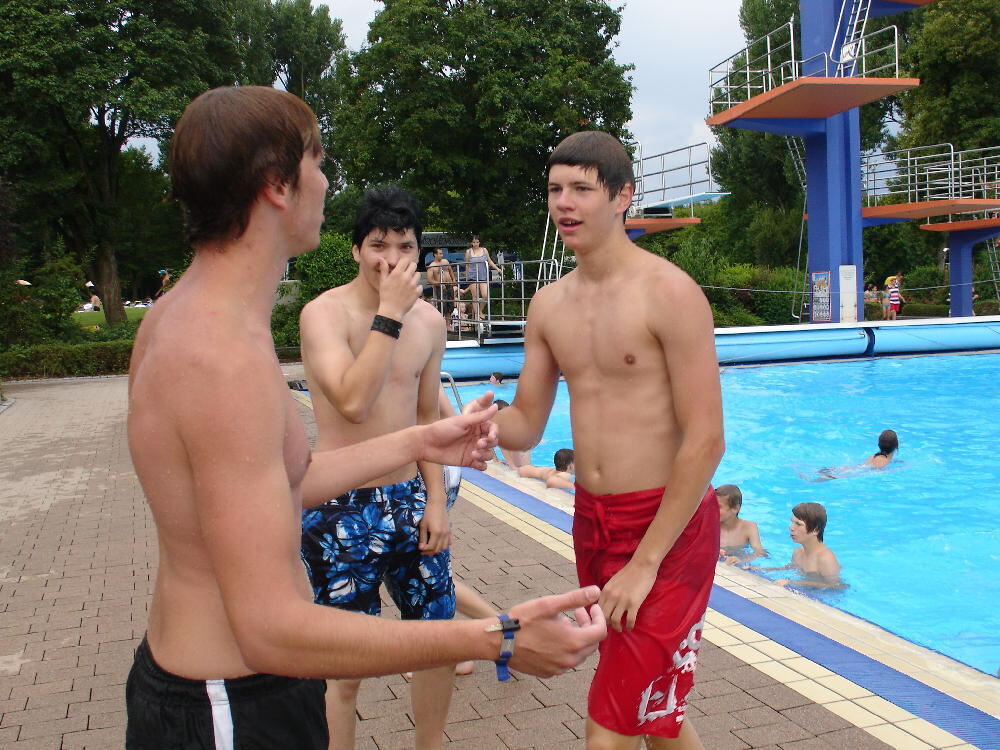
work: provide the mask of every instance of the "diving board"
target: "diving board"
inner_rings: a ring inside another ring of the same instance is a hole
[[[888,78],[818,77],[799,78],[767,91],[708,118],[706,122],[710,126],[728,125],[738,127],[737,121],[743,119],[824,119],[897,93],[919,86],[919,78]]]
[[[679,206],[697,203],[714,201],[732,194],[728,192],[701,192],[694,194],[674,199],[659,201],[639,206],[640,211],[646,211],[667,208],[673,208]]]
[[[869,206],[862,207],[862,214],[863,218],[907,220],[927,218],[954,214],[984,212],[994,210],[1000,210],[1000,199],[953,198],[927,201]]]

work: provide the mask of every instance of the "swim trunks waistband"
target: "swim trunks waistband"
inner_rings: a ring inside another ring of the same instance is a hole
[[[594,521],[594,545],[610,543],[612,530],[625,528],[633,530],[638,526],[643,528],[652,520],[660,506],[665,491],[665,487],[616,494],[594,495],[576,482],[576,495],[574,503],[574,514]]]
[[[145,636],[135,652],[135,664],[138,670],[133,673],[133,679],[143,680],[154,690],[160,701],[174,705],[202,705],[207,701],[206,686],[209,682],[222,682],[222,680],[197,680],[183,677],[169,672],[156,663]],[[247,699],[275,695],[284,689],[295,688],[302,682],[302,678],[285,677],[262,673],[256,673],[248,675],[224,680],[226,691],[232,700]]]

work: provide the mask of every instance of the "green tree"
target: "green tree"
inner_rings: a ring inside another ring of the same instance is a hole
[[[7,0],[0,32],[0,128],[15,135],[0,152],[0,168],[24,182],[35,182],[35,197],[52,200],[54,189],[61,182],[65,204],[49,209],[67,246],[82,258],[93,247],[94,279],[105,303],[109,323],[124,322],[117,257],[113,243],[118,215],[121,152],[130,139],[142,136],[164,139],[187,102],[203,89],[232,80],[231,70],[236,66],[229,6],[222,0],[203,2],[144,2],[112,3],[99,0]],[[29,176],[36,166],[48,179],[40,185]]]
[[[371,23],[367,47],[348,59],[338,75],[345,99],[333,117],[338,137],[333,148],[349,183],[360,186],[396,181],[416,193],[448,229],[483,232],[485,242],[505,241],[525,254],[536,243],[544,215],[543,169],[549,152],[564,136],[585,128],[600,128],[622,138],[631,115],[629,67],[616,64],[611,53],[621,22],[619,11],[598,0],[384,0],[384,8]]]
[[[1000,4],[993,0],[949,0],[913,13],[912,41],[904,50],[903,61],[910,73],[921,80],[920,86],[901,97],[905,126],[900,139],[903,148],[951,142],[957,149],[974,149],[1000,145],[1000,90],[995,83],[1000,77]]]

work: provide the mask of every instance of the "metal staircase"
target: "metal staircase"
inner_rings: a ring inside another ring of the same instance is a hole
[[[837,30],[830,53],[831,59],[837,63],[836,76],[841,77],[849,77],[855,75],[858,59],[863,56],[863,41],[870,10],[871,0],[843,0]]]
[[[986,240],[987,256],[992,280],[995,290],[996,298],[1000,301],[1000,243],[996,237]]]
[[[785,139],[791,155],[794,168],[804,194],[806,193],[807,187],[807,174],[805,164],[805,147],[804,143],[800,137],[786,135]]]

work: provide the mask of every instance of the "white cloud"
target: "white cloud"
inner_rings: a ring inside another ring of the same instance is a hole
[[[622,26],[614,56],[619,63],[636,65],[632,75],[636,89],[632,100],[633,117],[629,128],[642,144],[646,156],[708,140],[710,132],[704,124],[708,108],[708,70],[746,45],[737,19],[741,0],[624,0]],[[313,2],[314,5],[328,5],[331,16],[342,19],[348,47],[356,50],[366,43],[368,24],[382,6],[373,0],[344,0],[340,2]]]

